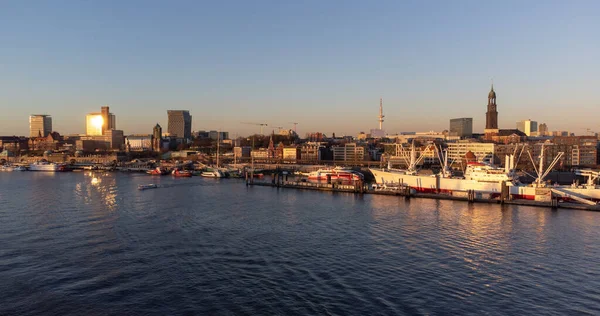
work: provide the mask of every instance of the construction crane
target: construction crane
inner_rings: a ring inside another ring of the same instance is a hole
[[[239,123],[244,124],[251,125],[260,126],[260,134],[263,135],[263,128],[269,124],[265,123],[261,123],[247,122],[241,122]]]
[[[298,123],[296,122],[288,122],[289,124],[293,124],[294,126],[294,131],[296,134],[296,127]]]

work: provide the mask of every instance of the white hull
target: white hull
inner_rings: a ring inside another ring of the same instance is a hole
[[[407,186],[418,192],[443,193],[464,192],[471,190],[478,192],[487,193],[494,195],[500,195],[502,188],[502,182],[485,182],[473,180],[454,178],[446,178],[434,176],[430,176],[408,175],[401,172],[389,171],[374,169],[370,169],[374,176],[377,184],[383,184],[393,186]],[[596,201],[600,201],[600,187],[596,187],[549,186],[544,189],[550,189],[554,194],[567,200],[572,200],[577,198]],[[540,193],[538,188],[532,186],[520,185],[515,185],[508,183],[509,187],[509,192],[514,198],[534,200]]]
[[[30,165],[29,170],[32,171],[36,171],[55,172],[64,171],[64,167],[63,165],[55,164],[35,164],[35,163]]]
[[[405,174],[400,172],[378,170],[376,169],[370,169],[374,176],[378,184],[395,185],[408,186],[419,192],[433,192],[450,193],[456,191],[463,191],[474,190],[479,192],[494,193],[501,193],[501,182],[484,182],[480,181],[454,178],[448,178],[438,177],[434,175],[430,176],[425,176]]]

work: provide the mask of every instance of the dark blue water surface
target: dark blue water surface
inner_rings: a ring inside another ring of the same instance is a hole
[[[492,205],[422,199],[403,200],[397,197],[327,193],[262,187],[247,187],[240,181],[232,179],[175,179],[168,176],[156,178],[140,174],[11,172],[0,174],[0,314],[37,315],[165,315],[188,314],[215,315],[448,315],[496,315],[600,314],[600,213],[525,207]],[[160,189],[139,191],[136,186],[150,182],[161,183]]]

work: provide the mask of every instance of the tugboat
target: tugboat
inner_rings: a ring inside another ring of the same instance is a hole
[[[192,176],[192,172],[191,171],[183,170],[179,170],[179,168],[175,168],[172,172],[171,174],[176,177],[190,177]]]

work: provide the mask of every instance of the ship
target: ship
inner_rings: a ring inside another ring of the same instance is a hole
[[[519,177],[515,171],[515,155],[506,155],[504,168],[481,162],[469,162],[462,177],[454,176],[448,167],[446,154],[442,160],[441,150],[435,148],[443,168],[440,173],[432,175],[423,175],[419,174],[416,167],[420,160],[415,158],[414,145],[413,147],[408,169],[393,169],[388,161],[388,167],[383,169],[373,168],[369,169],[373,175],[378,186],[391,187],[408,187],[416,192],[429,193],[440,193],[453,195],[470,191],[489,194],[490,198],[498,197],[502,192],[503,187],[508,187],[508,193],[516,199],[538,200],[543,195],[554,196],[563,201],[574,201],[587,204],[596,204],[600,199],[600,187],[594,183],[600,178],[600,172],[589,170],[576,170],[575,174],[585,177],[587,181],[583,186],[576,182],[571,185],[548,185],[544,180],[547,175],[560,160],[564,153],[559,153],[545,170],[544,167],[544,145],[539,158],[539,165],[536,169],[537,177],[534,183],[527,185],[520,182]]]
[[[37,162],[30,164],[29,169],[31,171],[39,171],[54,172],[58,172],[67,171],[67,167],[65,164],[61,164],[46,162]]]
[[[337,180],[352,181],[356,181],[361,180],[364,178],[363,174],[352,170],[348,168],[336,167],[332,169],[320,169],[316,171],[310,172],[308,175],[308,179],[311,180],[321,181],[327,180],[327,181],[331,180],[335,181]]]

